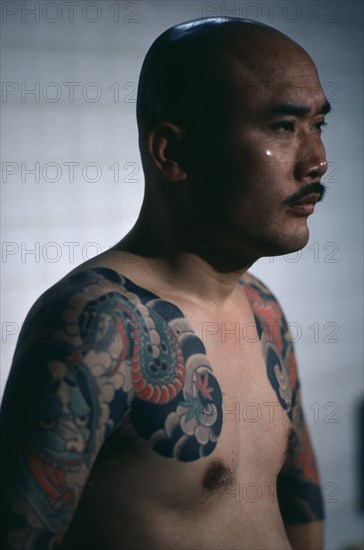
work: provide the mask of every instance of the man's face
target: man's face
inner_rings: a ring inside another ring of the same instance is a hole
[[[315,201],[319,200],[322,190],[318,184],[327,168],[325,152],[321,139],[321,130],[327,105],[314,65],[306,55],[293,49],[286,55],[265,56],[262,62],[258,60],[248,68],[237,59],[231,59],[232,85],[231,99],[215,129],[213,137],[207,135],[202,147],[203,169],[200,175],[208,186],[204,188],[209,223],[213,223],[244,252],[249,252],[252,258],[266,255],[283,254],[295,251],[306,245],[309,235],[306,218],[313,212]]]

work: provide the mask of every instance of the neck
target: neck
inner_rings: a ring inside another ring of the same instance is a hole
[[[164,212],[153,211],[153,217],[149,216],[150,209],[142,209],[139,218],[132,230],[114,248],[118,250],[123,250],[135,256],[147,278],[152,284],[156,281],[167,293],[182,293],[192,301],[213,304],[218,307],[226,304],[235,297],[238,281],[254,262],[241,257],[241,248],[235,247],[239,250],[240,258],[236,257],[221,237],[208,235],[205,230],[191,231],[191,227],[186,231],[186,222],[179,221],[175,218],[172,222],[166,219]],[[183,227],[183,235],[179,229]]]

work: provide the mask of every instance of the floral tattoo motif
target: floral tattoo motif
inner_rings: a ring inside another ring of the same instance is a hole
[[[69,276],[51,289],[36,303],[25,322],[14,359],[13,372],[3,402],[4,409],[18,409],[7,416],[11,421],[3,420],[2,429],[7,438],[3,461],[4,467],[15,484],[8,492],[9,524],[14,547],[26,547],[30,539],[39,547],[56,549],[64,530],[71,520],[91,467],[107,438],[127,414],[137,435],[149,441],[152,449],[162,456],[188,462],[210,455],[215,449],[222,427],[222,392],[207,357],[205,348],[178,307],[133,283],[110,269],[99,268]],[[297,449],[285,464],[278,478],[278,496],[284,523],[302,523],[323,518],[322,500],[318,485],[318,473],[300,403],[300,388],[291,340],[288,336],[287,324],[277,302],[266,287],[255,278],[243,276],[242,284],[252,307],[266,365],[267,375],[282,407],[291,421],[298,442]],[[35,332],[39,326],[43,327],[40,336]]]
[[[71,299],[78,307],[69,306],[63,317],[72,326],[80,326],[75,342],[78,354],[82,349],[84,363],[95,375],[101,397],[105,394],[105,380],[111,382],[117,378],[118,398],[125,402],[133,425],[139,435],[150,440],[153,447],[158,453],[185,461],[195,460],[212,452],[216,445],[222,424],[222,400],[221,391],[213,373],[202,342],[196,336],[180,310],[175,305],[160,298],[120,276],[115,289],[106,291],[97,281],[86,287],[81,294]],[[95,278],[106,270],[93,270]],[[111,404],[109,400],[102,406],[107,407]],[[81,315],[78,308],[83,304]]]

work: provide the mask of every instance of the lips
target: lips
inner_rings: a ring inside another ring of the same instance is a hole
[[[309,195],[300,200],[292,205],[290,206],[296,206],[309,204],[310,206],[312,203],[313,207],[320,199],[320,195],[316,194],[317,193],[313,193]]]
[[[315,205],[321,198],[319,194],[313,193],[294,203],[289,205],[289,210],[296,214],[306,216],[312,214],[314,210]]]
[[[81,465],[81,460],[60,461],[48,454],[38,451],[29,450],[27,461],[31,471],[48,500],[54,506],[64,506],[71,502],[74,497],[73,490],[66,485],[65,474],[66,471],[76,471],[80,469]]]

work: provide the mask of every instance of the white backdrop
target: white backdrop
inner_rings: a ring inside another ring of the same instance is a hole
[[[329,188],[324,202],[310,219],[311,237],[308,246],[299,253],[279,258],[261,260],[252,269],[278,296],[287,315],[296,344],[303,388],[304,405],[320,466],[327,516],[325,549],[339,550],[349,543],[362,541],[362,517],[357,510],[358,487],[356,458],[357,448],[357,406],[363,390],[363,342],[362,295],[363,284],[362,117],[363,82],[362,78],[363,6],[362,1],[258,1],[226,2],[171,1],[123,2],[100,0],[96,2],[34,1],[2,1],[2,259],[2,345],[1,394],[4,389],[20,327],[29,308],[39,295],[76,265],[118,241],[133,226],[143,197],[143,177],[138,149],[135,110],[136,85],[142,61],[150,44],[163,30],[176,23],[208,15],[229,15],[255,19],[273,25],[299,42],[316,61],[325,91],[334,108],[324,138],[331,167],[323,180]]]

